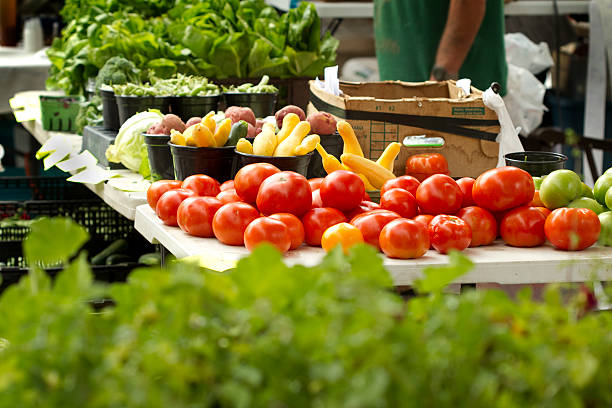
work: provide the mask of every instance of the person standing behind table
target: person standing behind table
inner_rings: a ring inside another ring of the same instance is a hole
[[[374,0],[374,25],[376,50],[381,80],[401,80],[411,82],[465,78],[471,79],[474,86],[481,90],[487,89],[492,82],[498,82],[502,87],[502,94],[505,94],[507,74],[504,41],[504,5],[502,0]]]

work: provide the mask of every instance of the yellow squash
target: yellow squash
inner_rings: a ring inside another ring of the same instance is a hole
[[[275,133],[268,128],[266,128],[255,137],[253,144],[253,154],[257,155],[268,156],[272,156],[276,148],[276,137]]]
[[[247,154],[253,154],[253,146],[250,141],[244,138],[240,138],[242,139],[239,139],[236,145],[236,150],[239,152]]]
[[[213,117],[215,113],[214,111],[210,111],[202,120],[202,123],[208,128],[210,132],[214,135],[216,131],[216,123]]]
[[[321,155],[323,167],[325,171],[329,174],[337,170],[351,170],[345,166],[334,156],[327,153],[323,147],[318,143],[315,148],[319,153]]]
[[[364,157],[362,149],[359,143],[352,127],[348,122],[342,120],[337,122],[337,129],[344,142],[343,153],[348,153]]]
[[[281,143],[286,137],[288,137],[300,121],[299,116],[294,113],[288,113],[283,119],[281,128],[277,135],[277,145]]]
[[[306,121],[300,121],[295,127],[289,136],[286,137],[283,141],[278,144],[274,153],[274,156],[292,156],[295,148],[297,147],[308,134],[310,131],[310,124]]]
[[[228,139],[232,124],[230,118],[225,118],[219,125],[216,129],[214,135],[215,143],[217,147],[224,146]]]
[[[185,143],[187,146],[200,147],[214,147],[216,146],[213,134],[211,132],[208,127],[201,123],[197,123],[187,128],[183,134],[185,137]]]
[[[363,174],[371,183],[376,189],[380,189],[387,180],[395,178],[395,175],[389,170],[366,158],[350,153],[346,153],[341,156],[342,163],[349,167],[355,172]]]
[[[388,144],[383,153],[376,162],[379,165],[387,169],[393,173],[394,167],[394,162],[399,153],[401,148],[401,144],[397,142],[393,142]]]
[[[172,129],[171,132],[171,136],[170,140],[172,144],[185,146],[185,138],[183,134],[176,130]]]
[[[299,156],[307,154],[314,150],[316,146],[320,143],[320,138],[317,134],[313,134],[304,138],[300,144],[295,148],[293,152],[295,156]]]

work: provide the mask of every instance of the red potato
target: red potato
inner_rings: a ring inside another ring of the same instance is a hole
[[[330,135],[336,132],[336,119],[330,114],[326,112],[316,112],[311,114],[310,114],[306,120],[308,121],[311,127],[311,133],[322,135]]]
[[[256,129],[252,124],[248,123],[247,137],[250,138],[255,138],[258,133]]]
[[[263,128],[263,124],[264,126],[265,121],[261,119],[256,119],[256,124],[255,126],[256,130],[256,134],[262,133],[261,132]]]
[[[243,120],[253,126],[256,126],[256,118],[252,110],[247,107],[243,107],[231,106],[226,109],[225,114],[225,118],[231,118],[232,124],[237,122]]]
[[[185,127],[187,128],[195,124],[200,123],[201,123],[202,118],[200,117],[192,117],[185,123]]]
[[[151,125],[147,131],[148,134],[161,135],[170,135],[172,129],[182,133],[185,131],[186,127],[185,123],[176,115],[172,114],[166,114],[161,121]]]
[[[306,120],[306,116],[304,112],[300,107],[293,105],[288,105],[276,112],[275,117],[277,124],[278,129],[282,128],[282,123],[285,116],[289,113],[294,113],[299,116],[300,121]]]

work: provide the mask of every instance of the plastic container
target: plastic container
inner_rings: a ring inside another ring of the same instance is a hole
[[[172,113],[180,117],[183,121],[187,121],[192,117],[204,117],[208,112],[212,111],[216,112],[221,96],[220,94],[218,95],[202,96],[173,96],[169,97],[169,105],[171,113]]]
[[[293,171],[303,175],[306,177],[308,172],[308,167],[313,155],[313,152],[300,156],[283,156],[279,157],[271,156],[264,156],[241,153],[242,152],[235,151],[236,155],[236,172],[241,168],[249,164],[258,163],[268,163],[273,165],[283,171]]]
[[[104,129],[108,130],[117,131],[120,126],[120,122],[117,101],[114,92],[111,90],[105,90],[101,89],[100,92],[103,110],[103,125]]]
[[[174,171],[172,155],[168,142],[170,141],[170,136],[164,135],[155,135],[143,134],[145,143],[147,147],[148,158],[151,176],[154,181],[162,179],[170,180],[174,180]]]
[[[326,152],[338,158],[342,155],[344,143],[338,132],[336,132],[332,135],[320,136],[320,143]],[[323,167],[321,155],[315,150],[309,164],[307,175],[307,178],[312,178],[325,177],[327,174]]]
[[[534,177],[538,177],[546,175],[555,170],[563,169],[568,158],[563,154],[552,152],[527,151],[525,152],[519,152],[509,153],[504,156],[506,165],[520,168],[526,171]]]
[[[225,92],[224,95],[227,107],[233,106],[246,107],[251,108],[254,113],[256,118],[263,118],[274,115],[276,111],[276,104],[278,93],[252,93],[230,92]]]
[[[40,102],[42,126],[44,130],[55,131],[73,132],[76,130],[75,121],[79,111],[82,97],[78,96],[66,96],[44,95],[39,96]]]
[[[205,174],[215,179],[221,183],[232,178],[235,158],[234,151],[234,146],[224,147],[199,147],[183,146],[169,143],[173,161],[174,175],[176,180],[183,180],[187,177],[194,174]]]
[[[115,95],[118,109],[119,119],[119,125],[121,126],[127,119],[139,112],[147,111],[149,109],[157,109],[164,113],[168,113],[169,111],[170,97],[139,96],[119,95]]]

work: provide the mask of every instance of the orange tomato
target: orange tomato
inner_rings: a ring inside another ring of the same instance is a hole
[[[325,230],[321,239],[321,246],[325,251],[329,251],[340,244],[345,254],[347,254],[350,248],[359,243],[363,243],[364,239],[360,230],[356,227],[348,223],[344,222],[332,226]]]
[[[533,198],[531,202],[527,204],[527,206],[538,207],[545,207],[540,198],[539,190],[535,190]]]

